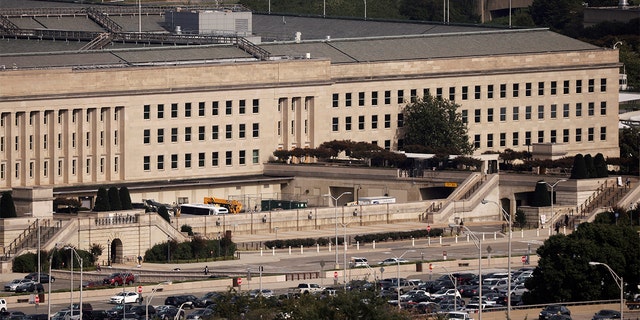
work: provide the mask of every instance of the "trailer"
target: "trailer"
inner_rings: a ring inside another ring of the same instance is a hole
[[[358,200],[357,205],[363,205],[382,204],[389,204],[396,203],[396,198],[387,196],[379,196],[375,197],[359,197]]]

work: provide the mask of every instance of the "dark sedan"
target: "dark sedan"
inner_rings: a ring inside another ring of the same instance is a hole
[[[51,283],[55,282],[55,277],[53,276],[50,277],[50,275],[46,273],[40,273],[39,280],[40,278],[39,282],[37,279],[38,279],[38,273],[36,272],[32,272],[34,273],[30,273],[24,278],[30,280],[35,281],[42,283],[49,283],[49,276],[51,279]]]
[[[548,305],[540,312],[539,316],[539,320],[547,320],[551,319],[552,316],[557,315],[563,315],[570,316],[571,314],[570,310],[564,306],[562,305]]]
[[[593,316],[592,320],[606,320],[621,319],[621,315],[619,311],[613,310],[604,309],[599,311]]]

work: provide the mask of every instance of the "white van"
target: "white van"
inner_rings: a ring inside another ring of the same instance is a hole
[[[352,257],[349,263],[350,268],[367,267],[369,266],[368,261],[366,258],[360,257]]]

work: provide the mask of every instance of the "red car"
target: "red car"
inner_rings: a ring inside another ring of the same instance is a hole
[[[128,273],[124,272],[126,273],[114,273],[107,277],[103,279],[103,284],[118,286],[118,285],[122,285],[126,284],[127,285],[131,284],[135,282],[135,277],[132,273]]]

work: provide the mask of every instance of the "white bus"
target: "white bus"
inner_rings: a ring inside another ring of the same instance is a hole
[[[211,204],[181,204],[180,207],[180,214],[204,215],[209,215],[228,214],[229,212],[227,208],[221,207]]]
[[[387,204],[396,203],[396,198],[392,197],[384,196],[379,196],[377,197],[360,197],[359,196],[357,205],[381,204]]]

